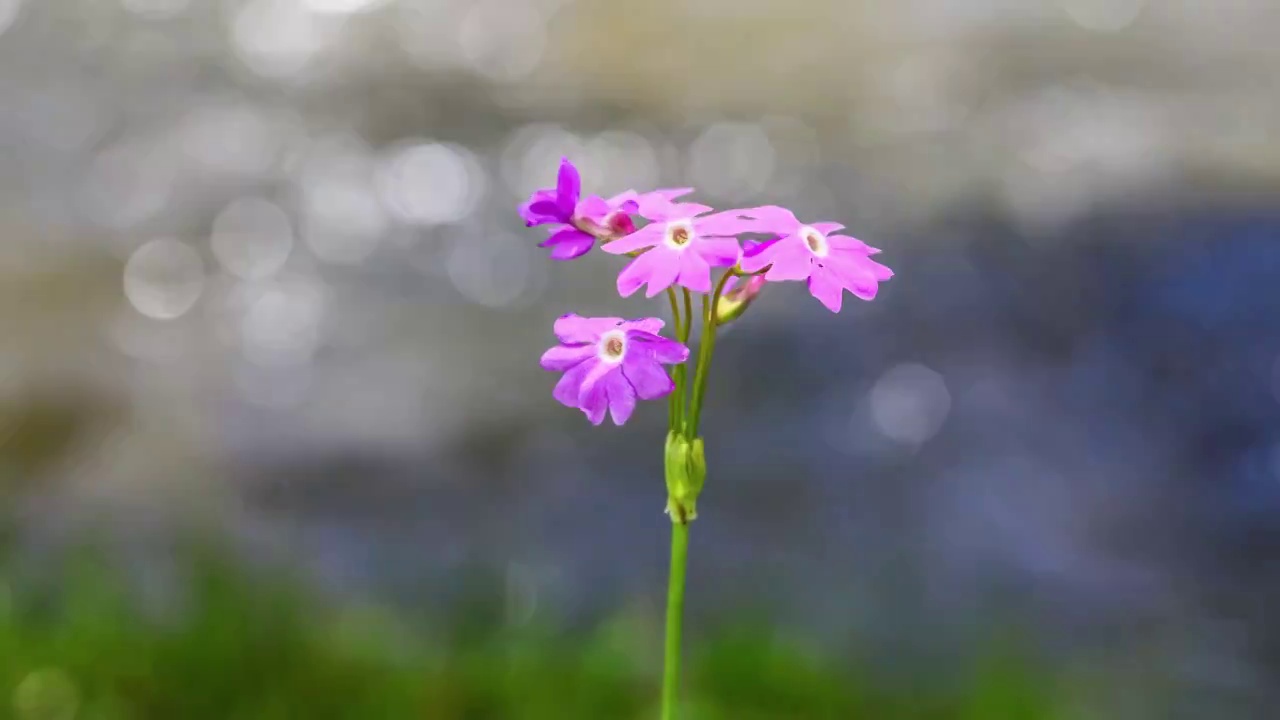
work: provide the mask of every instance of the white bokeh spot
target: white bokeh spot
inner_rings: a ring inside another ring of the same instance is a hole
[[[918,445],[930,440],[941,428],[951,410],[951,396],[943,378],[939,373],[921,364],[905,363],[892,367],[880,377],[870,391],[869,400],[871,417],[876,426],[886,437],[905,444]]]
[[[140,314],[152,319],[165,320],[178,318],[190,310],[199,299],[204,287],[204,267],[199,255],[190,247],[173,239],[159,239],[144,244],[132,253],[124,268],[124,294],[131,304]]]
[[[247,280],[263,279],[274,275],[287,261],[294,243],[292,226],[288,216],[280,207],[262,198],[247,197],[233,201],[218,214],[213,223],[210,242],[214,256],[226,271],[239,278]]]
[[[767,134],[759,125],[748,123],[716,123],[703,131],[690,147],[688,174],[699,188],[714,196],[734,200],[752,197],[766,188],[773,174],[775,163],[775,150]]]
[[[545,21],[535,6],[529,3],[513,3],[506,0],[476,0],[458,28],[458,40],[463,56],[470,67],[488,79],[499,82],[516,82],[530,75],[540,63],[547,43]]]
[[[395,151],[383,160],[377,172],[377,188],[384,205],[400,221],[412,224],[431,225],[460,222],[473,214],[484,195],[486,179],[479,162],[469,150],[458,145],[425,142],[408,145]]]

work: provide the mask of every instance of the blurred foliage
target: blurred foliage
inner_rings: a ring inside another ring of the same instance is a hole
[[[227,555],[202,551],[182,564],[181,595],[148,602],[101,561],[83,557],[39,581],[7,571],[0,587],[0,678],[4,717],[47,720],[343,718],[654,718],[659,676],[659,619],[645,613],[622,613],[587,630],[568,631],[545,622],[510,623],[498,592],[468,595],[446,622],[410,621],[385,609],[324,601],[303,583],[272,570],[265,573],[227,560]],[[1000,650],[982,654],[964,682],[929,685],[891,680],[865,663],[825,658],[796,642],[766,631],[768,624],[739,622],[701,631],[691,640],[687,663],[684,717],[690,720],[793,718],[962,718],[1061,718],[1062,687],[1017,654]]]

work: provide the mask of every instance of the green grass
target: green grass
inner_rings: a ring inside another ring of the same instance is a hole
[[[382,609],[325,603],[296,581],[240,568],[215,554],[193,554],[182,584],[185,595],[161,612],[146,612],[101,563],[75,563],[36,590],[30,582],[0,582],[0,716],[32,720],[241,720],[413,718],[449,719],[494,718],[625,720],[656,717],[661,658],[661,619],[647,612],[623,612],[587,631],[568,632],[550,624],[509,625],[492,592],[432,620],[409,622]],[[761,633],[762,624],[728,624],[695,632],[687,643],[683,720],[760,720],[782,718],[901,720],[1062,718],[1068,699],[1062,682],[1013,653],[979,652],[964,682],[928,683],[916,678],[887,679],[870,663],[823,656],[801,643]]]

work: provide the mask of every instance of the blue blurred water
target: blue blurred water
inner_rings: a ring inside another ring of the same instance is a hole
[[[913,634],[960,637],[995,614],[1036,618],[1047,639],[1076,646],[1108,641],[1109,628],[1161,628],[1213,613],[1202,593],[1270,588],[1266,559],[1277,551],[1280,486],[1275,360],[1280,356],[1280,218],[1228,208],[1116,211],[1062,231],[1072,242],[1033,246],[996,219],[963,217],[915,233],[945,232],[957,242],[925,253],[885,252],[898,274],[875,302],[832,316],[794,287],[771,287],[761,302],[779,302],[781,310],[749,314],[718,343],[705,426],[711,475],[694,529],[690,612],[713,617],[721,603],[749,601],[833,639],[855,630],[863,640],[902,644]],[[261,467],[249,501],[296,519],[301,543],[325,574],[349,585],[409,589],[448,581],[449,571],[473,563],[512,571],[540,610],[587,616],[642,598],[659,601],[667,556],[660,460],[662,407],[646,408],[627,429],[594,428],[550,400],[528,416],[496,417],[442,452],[348,458],[341,452]],[[904,443],[900,434],[935,421],[938,400],[907,384],[869,400],[890,369],[906,365],[906,378],[941,377],[946,396],[941,423],[927,438]]]

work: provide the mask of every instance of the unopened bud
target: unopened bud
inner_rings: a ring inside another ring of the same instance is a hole
[[[673,431],[668,434],[665,450],[665,465],[668,496],[666,511],[674,522],[685,524],[697,518],[696,501],[705,482],[706,468],[704,445],[701,438],[688,439],[677,432]]]
[[[764,275],[753,275],[745,278],[734,277],[729,279],[716,306],[716,325],[724,325],[741,316],[754,299],[760,294],[766,282]]]

